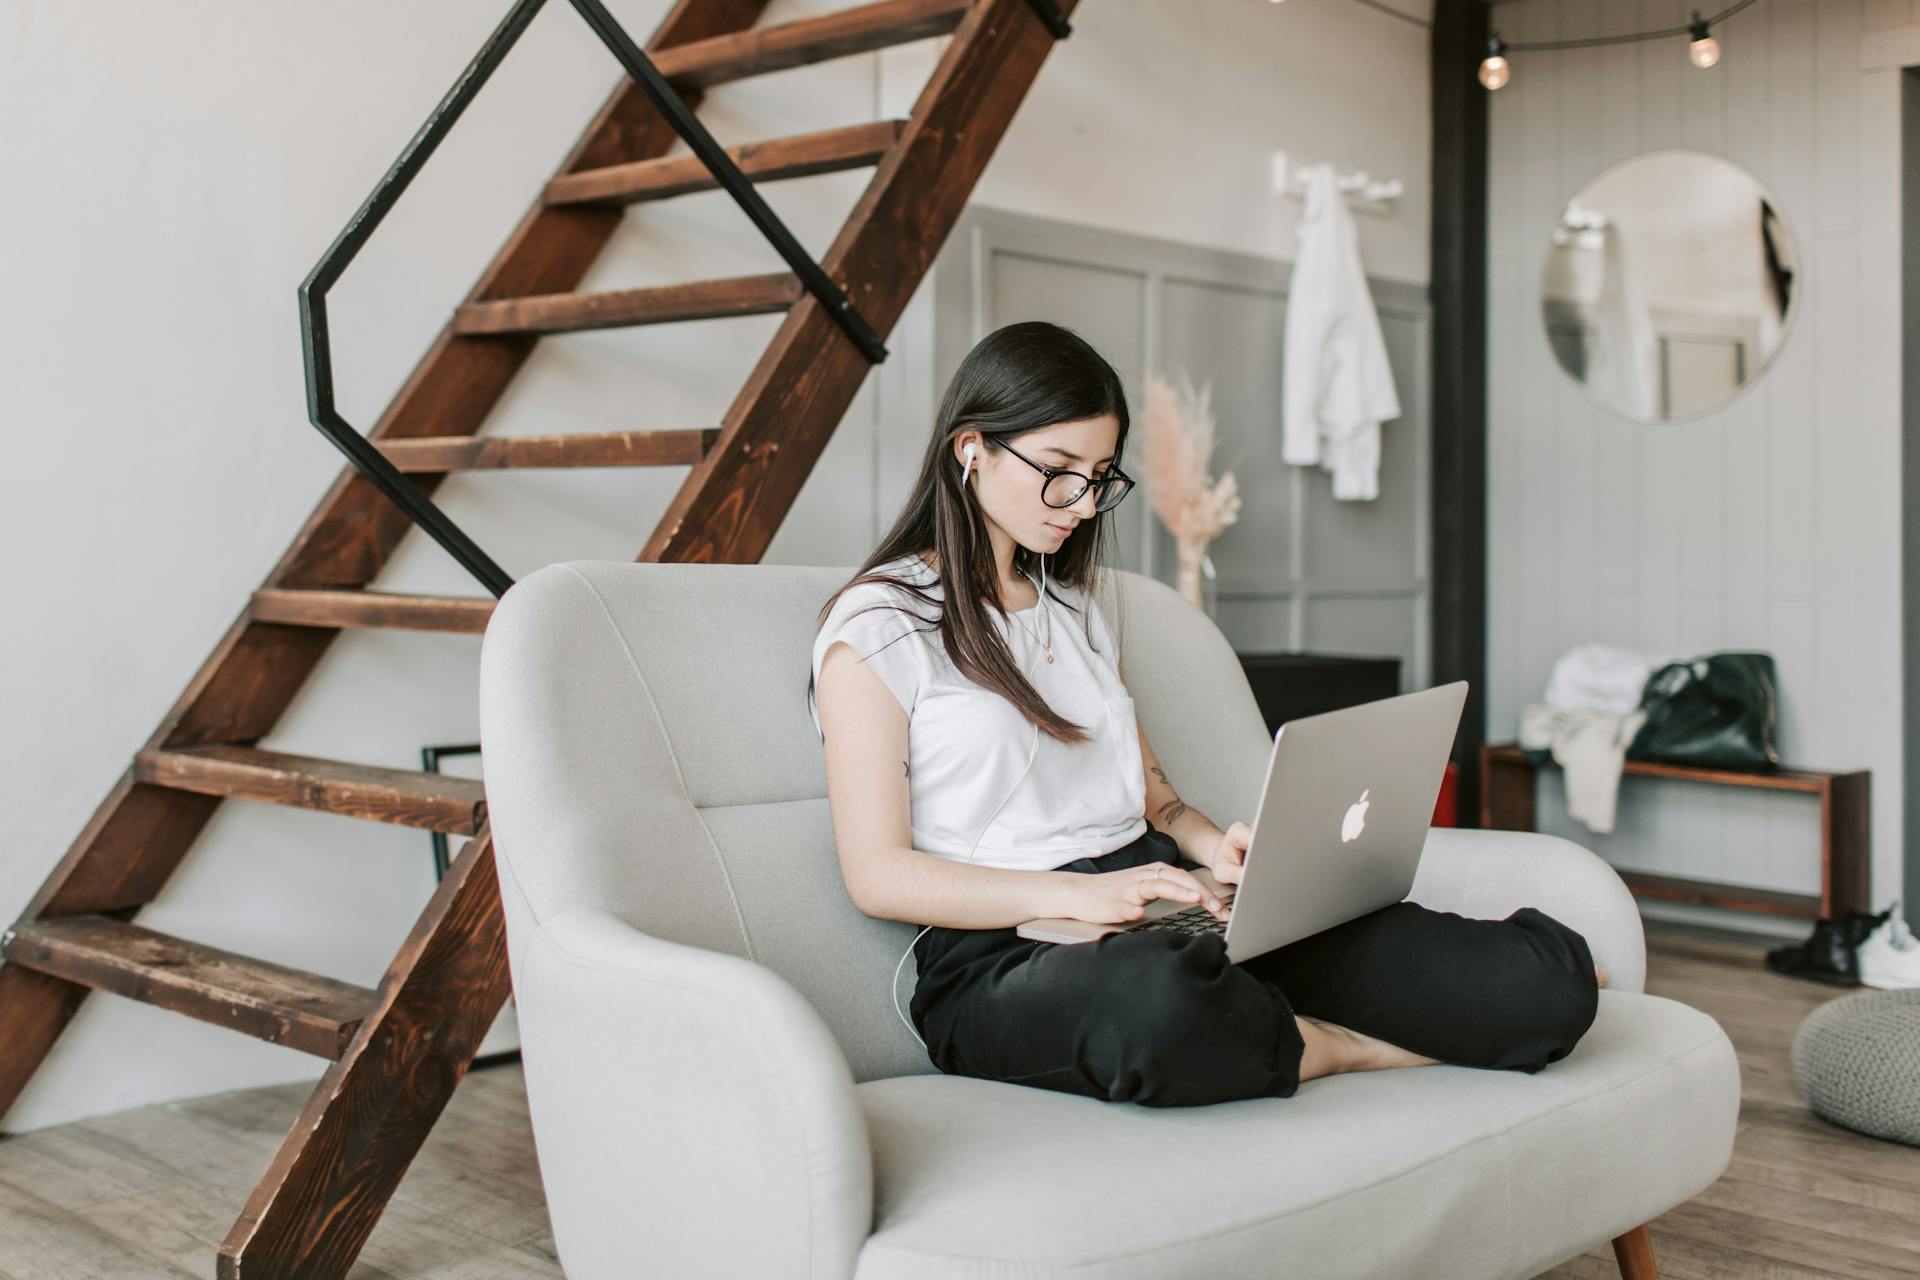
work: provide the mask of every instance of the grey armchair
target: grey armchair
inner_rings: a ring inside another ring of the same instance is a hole
[[[821,748],[803,700],[815,611],[851,568],[571,562],[532,573],[501,599],[483,641],[481,715],[486,777],[534,1134],[561,1263],[570,1277],[1254,1277],[1526,1277],[1633,1229],[1711,1185],[1731,1160],[1740,1078],[1730,1041],[1708,1015],[1644,991],[1644,944],[1635,903],[1609,865],[1571,841],[1529,833],[1432,829],[1411,898],[1433,907],[1491,919],[1531,903],[1582,931],[1610,977],[1596,1021],[1574,1053],[1535,1075],[1444,1066],[1343,1075],[1305,1082],[1295,1096],[1159,1109],[939,1073],[895,1013],[889,982],[916,925],[864,917],[846,896],[835,855]],[[1214,624],[1158,581],[1123,573],[1109,602],[1142,723],[1184,798],[1220,822],[1250,817],[1270,741],[1238,662]]]

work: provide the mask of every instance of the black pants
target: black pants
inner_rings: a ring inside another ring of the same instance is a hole
[[[1222,938],[1152,930],[1108,934],[1090,943],[1061,944],[1021,938],[1014,929],[929,929],[915,944],[919,974],[909,1010],[939,1070],[1152,1106],[1182,1106],[1258,1096],[1293,1096],[1305,1047],[1294,1014],[1329,1021],[1449,1064],[1534,1072],[1568,1054],[1596,1017],[1599,993],[1588,944],[1581,934],[1530,906],[1500,920],[1475,920],[1403,900],[1237,965],[1227,959]],[[1160,861],[1192,868],[1170,836],[1152,829],[1113,853],[1067,863],[1062,870],[1097,874]]]

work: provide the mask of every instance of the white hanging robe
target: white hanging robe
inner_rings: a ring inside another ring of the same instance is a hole
[[[1377,498],[1381,423],[1402,415],[1378,319],[1369,294],[1352,215],[1328,164],[1304,170],[1305,202],[1288,297],[1283,366],[1283,459],[1292,466],[1318,464],[1332,475],[1333,498],[1368,501]]]
[[[1604,403],[1642,421],[1653,421],[1664,415],[1659,389],[1659,337],[1653,325],[1636,264],[1618,224],[1610,220],[1601,227],[1602,279],[1598,308],[1593,327],[1594,343],[1585,374],[1588,385],[1598,391]]]

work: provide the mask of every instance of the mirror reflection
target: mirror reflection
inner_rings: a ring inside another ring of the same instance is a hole
[[[1673,421],[1699,415],[1722,405],[1761,373],[1787,334],[1800,271],[1794,243],[1773,202],[1750,173],[1720,157],[1694,151],[1664,151],[1630,158],[1597,176],[1569,202],[1553,232],[1543,270],[1541,311],[1555,359],[1604,409],[1641,422]]]

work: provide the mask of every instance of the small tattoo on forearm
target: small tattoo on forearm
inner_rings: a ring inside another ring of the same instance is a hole
[[[1164,772],[1158,765],[1153,765],[1150,770],[1163,782],[1168,782],[1167,776]]]
[[[1159,812],[1162,828],[1170,828],[1171,824],[1188,809],[1188,805],[1176,798],[1161,807]]]
[[[910,777],[910,770],[908,761],[903,760],[903,776]]]

